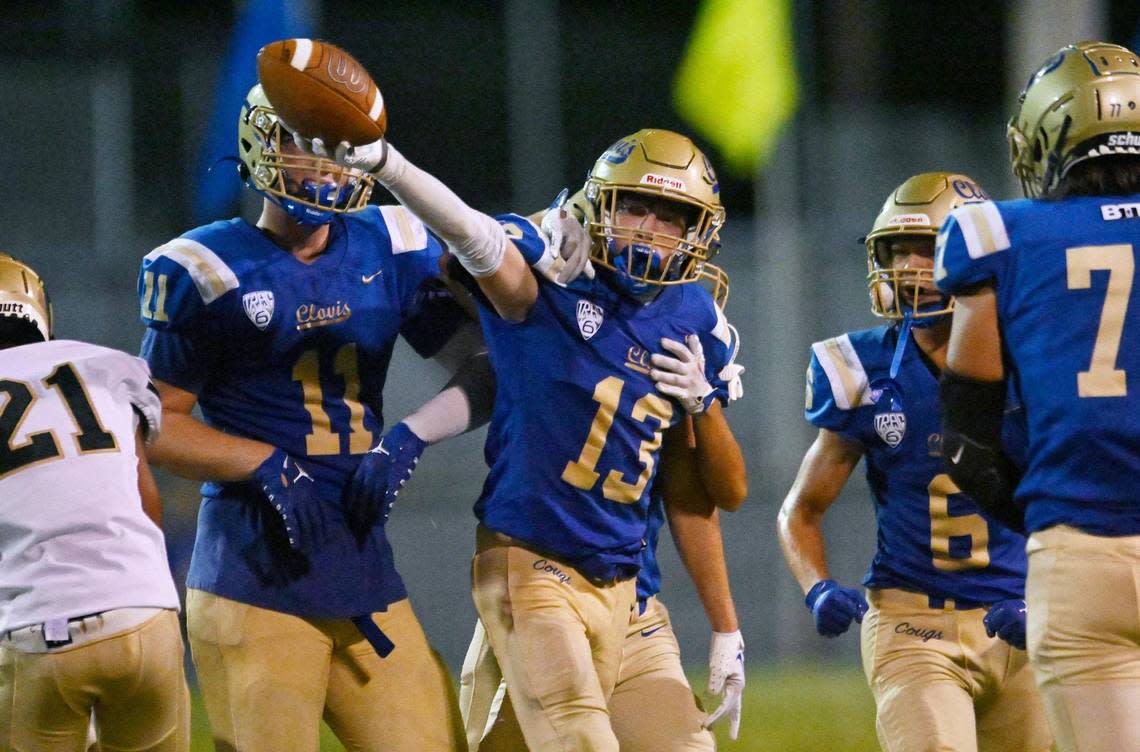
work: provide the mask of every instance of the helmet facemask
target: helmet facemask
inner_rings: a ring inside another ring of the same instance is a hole
[[[934,234],[902,234],[880,235],[868,241],[868,285],[873,311],[877,316],[895,320],[909,317],[920,326],[953,312],[953,299],[939,292],[934,281],[933,259],[934,255]],[[931,259],[931,265],[918,267],[905,265],[905,259],[917,256]]]
[[[702,280],[705,264],[719,252],[719,231],[726,217],[719,196],[719,184],[706,157],[685,136],[668,131],[646,129],[618,141],[597,160],[584,187],[586,226],[593,240],[590,259],[599,267],[612,273],[606,276],[621,291],[644,301],[653,297],[665,286]],[[662,226],[673,224],[677,229],[663,233]],[[656,222],[646,226],[651,212]]]
[[[960,206],[989,200],[989,195],[974,181],[966,175],[944,172],[920,173],[907,179],[888,196],[871,230],[864,239],[868,270],[867,279],[872,311],[876,316],[897,321],[906,318],[919,327],[932,325],[953,311],[953,298],[940,294],[934,281],[934,247],[937,234],[952,211]],[[907,260],[915,257],[930,258],[930,264],[915,265]]]
[[[373,176],[359,169],[340,165],[332,160],[308,154],[295,145],[291,133],[286,129],[257,85],[251,91],[241,114],[238,143],[243,175],[250,186],[284,209],[293,219],[302,224],[326,224],[337,214],[359,211],[365,207],[375,183]]]

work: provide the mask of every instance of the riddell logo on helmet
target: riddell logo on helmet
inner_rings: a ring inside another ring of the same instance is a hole
[[[685,183],[681,180],[674,178],[650,173],[642,175],[640,182],[644,184],[663,187],[680,191],[687,191]]]
[[[904,214],[895,216],[888,220],[887,225],[903,225],[907,226],[920,225],[930,225],[931,223],[929,216],[923,213],[916,213],[912,214]]]
[[[1108,137],[1107,146],[1125,146],[1140,147],[1140,134],[1129,132],[1123,133],[1112,134]]]

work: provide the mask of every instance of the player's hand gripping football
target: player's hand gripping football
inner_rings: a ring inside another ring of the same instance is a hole
[[[349,526],[359,542],[363,542],[378,522],[386,522],[399,493],[411,476],[427,444],[403,422],[399,422],[383,436],[376,446],[363,456],[346,489],[344,499],[346,515]]]
[[[702,346],[698,336],[690,333],[683,343],[666,338],[661,338],[661,346],[676,357],[654,353],[650,359],[655,368],[651,369],[649,375],[656,383],[657,390],[677,400],[689,414],[696,415],[705,410],[714,391],[705,375],[705,359]]]
[[[1026,602],[1021,599],[1008,599],[999,602],[990,607],[983,620],[983,624],[989,637],[997,637],[1014,647],[1022,650],[1026,649]]]
[[[358,169],[367,173],[375,173],[382,169],[387,159],[388,148],[386,140],[382,138],[374,142],[353,147],[343,141],[333,146],[327,145],[319,138],[307,139],[294,129],[292,133],[294,141],[299,148],[316,156],[330,159],[343,166]]]
[[[745,685],[744,656],[744,643],[739,630],[731,633],[713,632],[709,655],[709,672],[708,691],[713,695],[723,696],[721,703],[706,719],[703,725],[707,728],[724,717],[728,719],[730,739],[736,740],[738,736],[742,709],[742,698]]]
[[[569,189],[563,189],[541,219],[541,229],[550,241],[545,254],[532,267],[555,283],[565,287],[583,273],[590,279],[595,278],[595,271],[589,260],[591,240],[580,219],[572,209],[565,207]]]
[[[316,486],[314,480],[294,459],[281,449],[277,449],[254,471],[253,478],[273,509],[280,517],[288,544],[295,551],[302,552],[318,539],[322,533],[324,523],[321,505],[315,494]]]
[[[868,606],[862,594],[857,589],[842,587],[835,580],[827,579],[815,583],[805,597],[805,603],[812,613],[818,634],[828,637],[835,637],[847,631],[852,621],[861,623]]]

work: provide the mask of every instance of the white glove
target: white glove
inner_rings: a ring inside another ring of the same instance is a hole
[[[727,388],[729,401],[734,401],[743,397],[743,388],[741,376],[745,371],[744,367],[736,363],[730,363],[720,372],[719,377],[727,382]]]
[[[739,631],[723,633],[713,631],[709,654],[709,673],[708,692],[713,695],[723,695],[723,700],[714,712],[708,715],[703,724],[706,729],[722,718],[727,717],[729,721],[729,735],[732,740],[736,740],[738,736],[742,709],[742,697],[745,684],[744,659],[744,643]]]
[[[564,188],[553,205],[543,216],[541,222],[541,230],[550,238],[547,252],[539,262],[535,265],[535,269],[557,284],[566,286],[584,272],[589,279],[594,279],[595,272],[589,258],[592,241],[581,222],[577,220],[573,213],[563,208],[568,190]]]
[[[654,366],[649,375],[656,383],[657,390],[678,400],[689,414],[694,415],[701,413],[706,409],[705,398],[714,391],[705,375],[705,360],[701,343],[697,335],[691,334],[685,338],[685,344],[666,338],[661,338],[661,347],[674,354],[676,358],[654,353],[651,357],[651,361]]]
[[[333,160],[338,164],[365,172],[375,174],[379,177],[385,166],[389,152],[388,144],[385,139],[359,146],[351,146],[346,142],[341,142],[330,152],[329,147],[319,138],[307,139],[297,132],[292,131],[293,139],[298,147],[315,156]]]

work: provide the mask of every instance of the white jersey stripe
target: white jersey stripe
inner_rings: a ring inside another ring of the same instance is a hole
[[[393,254],[426,249],[428,243],[426,228],[421,220],[404,207],[397,205],[389,205],[379,207],[391,240]]]
[[[837,406],[841,409],[848,410],[858,407],[865,402],[868,390],[868,383],[865,371],[848,335],[844,335],[813,344],[812,349],[826,374]]]
[[[205,245],[187,238],[177,238],[151,251],[145,258],[145,262],[151,262],[164,255],[187,270],[195,284],[204,302],[209,304],[225,293],[238,287],[239,283],[237,277],[224,261]]]

